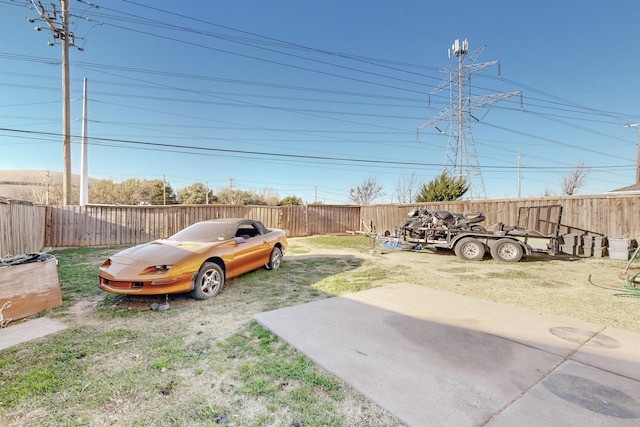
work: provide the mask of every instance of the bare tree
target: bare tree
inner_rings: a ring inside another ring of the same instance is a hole
[[[253,191],[237,189],[234,189],[230,187],[226,187],[219,190],[216,196],[219,204],[238,205],[267,205],[267,203],[262,195],[260,195]]]
[[[265,187],[260,194],[268,206],[277,206],[280,200],[278,191],[276,189],[268,187]]]
[[[561,183],[561,190],[564,195],[571,195],[575,194],[577,190],[584,186],[586,178],[592,172],[591,168],[585,166],[581,160],[576,168],[576,169],[568,174],[563,176]]]
[[[160,179],[150,180],[134,178],[130,178],[118,183],[107,179],[99,180],[93,183],[89,188],[89,200],[93,203],[132,205],[152,205],[173,204],[177,204],[177,196],[175,192],[169,184]]]
[[[28,200],[34,203],[41,204],[48,204],[49,200],[49,195],[50,183],[48,177],[40,181],[29,186],[30,191],[30,195],[28,196]]]
[[[417,187],[419,186],[415,173],[411,173],[410,175],[405,175],[404,172],[400,178],[399,176],[396,186],[396,196],[399,203],[412,203],[415,201],[418,191]]]
[[[349,188],[349,200],[358,205],[369,205],[376,199],[385,195],[382,185],[377,182],[377,178],[371,177],[363,180],[362,184],[354,188]]]
[[[541,197],[550,197],[555,196],[554,191],[548,187],[547,188],[546,186],[541,195]]]

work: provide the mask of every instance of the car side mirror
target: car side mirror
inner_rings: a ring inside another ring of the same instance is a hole
[[[246,241],[247,240],[243,237],[234,237],[234,243],[237,244],[245,243]]]

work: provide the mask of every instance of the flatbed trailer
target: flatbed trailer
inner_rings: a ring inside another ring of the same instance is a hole
[[[458,257],[464,260],[473,261],[482,259],[488,250],[494,259],[504,262],[517,262],[525,255],[540,253],[555,255],[559,252],[559,236],[562,214],[562,205],[548,205],[543,206],[519,207],[516,226],[509,226],[499,223],[486,228],[475,226],[464,229],[444,226],[435,227],[430,224],[423,227],[413,228],[410,233],[401,230],[400,238],[407,242],[418,245],[453,250]]]

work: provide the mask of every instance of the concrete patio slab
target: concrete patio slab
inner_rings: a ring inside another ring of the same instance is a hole
[[[437,425],[473,426],[482,425],[566,425],[565,419],[594,421],[599,425],[640,425],[640,383],[637,377],[640,370],[640,334],[607,328],[573,319],[545,314],[405,283],[399,283],[376,289],[259,314],[254,318],[330,372],[340,377],[405,423],[414,426]],[[600,400],[617,403],[609,407],[591,402],[595,391]],[[544,411],[545,422],[541,424],[539,411]]]
[[[24,342],[43,337],[63,330],[67,328],[65,324],[57,320],[45,317],[42,317],[16,324],[0,329],[0,350],[8,348]]]

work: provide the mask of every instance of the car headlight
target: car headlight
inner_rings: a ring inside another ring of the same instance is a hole
[[[151,266],[144,269],[140,274],[161,273],[165,273],[169,271],[173,266],[171,265],[154,265],[156,266]]]

